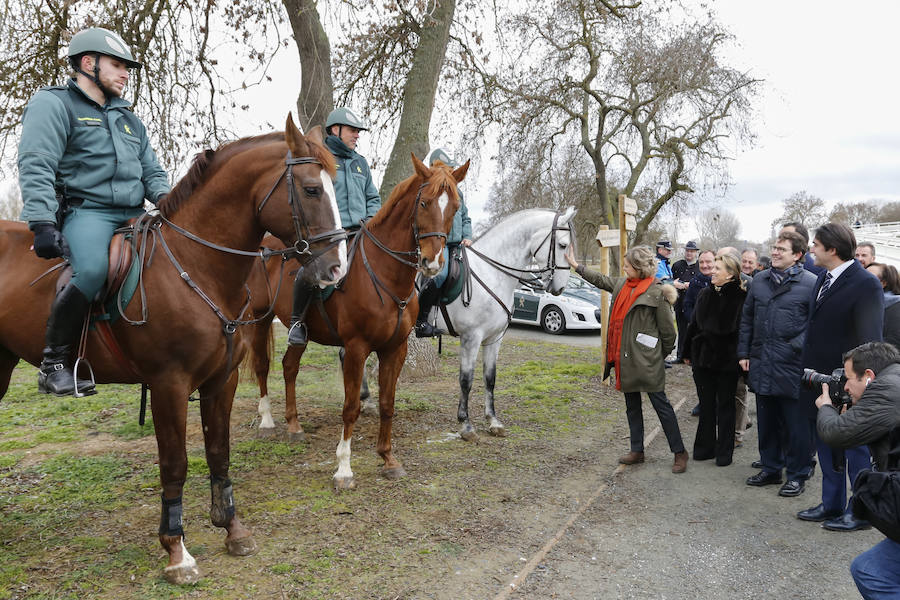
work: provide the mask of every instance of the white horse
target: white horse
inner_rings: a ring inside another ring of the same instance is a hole
[[[460,434],[464,440],[473,440],[476,435],[468,414],[468,403],[479,345],[483,347],[483,375],[485,386],[485,416],[491,435],[505,436],[505,427],[496,415],[494,405],[494,390],[496,378],[496,365],[501,342],[510,322],[515,288],[523,282],[534,283],[536,277],[544,289],[555,295],[562,293],[568,281],[570,269],[564,255],[574,241],[571,224],[576,210],[571,207],[562,213],[544,209],[530,209],[511,214],[489,230],[465,250],[472,276],[471,287],[445,307],[451,323],[446,322],[438,310],[438,326],[460,336],[460,399],[458,409],[458,419],[461,425]]]

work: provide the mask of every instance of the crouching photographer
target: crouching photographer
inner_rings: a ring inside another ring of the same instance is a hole
[[[846,382],[843,387],[850,397],[852,405],[842,414],[833,406],[827,383],[822,385],[822,395],[817,398],[817,431],[821,439],[830,446],[840,448],[869,445],[876,472],[862,471],[854,484],[853,510],[856,517],[870,519],[881,531],[891,536],[856,558],[851,565],[851,573],[862,596],[867,599],[900,599],[900,519],[900,507],[892,500],[881,504],[882,508],[874,514],[859,501],[876,494],[888,499],[889,485],[900,485],[900,478],[884,477],[881,472],[898,468],[895,458],[900,452],[894,431],[900,431],[900,356],[892,344],[881,342],[869,342],[849,351],[843,355]],[[882,475],[876,488],[866,483],[874,475]]]

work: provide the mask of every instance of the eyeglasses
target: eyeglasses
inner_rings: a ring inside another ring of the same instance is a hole
[[[772,246],[771,249],[772,254],[788,253],[792,253],[792,252],[791,248],[782,247],[778,246]]]

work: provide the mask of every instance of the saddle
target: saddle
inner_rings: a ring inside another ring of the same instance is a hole
[[[467,266],[463,260],[462,253],[462,245],[457,245],[450,254],[449,263],[448,275],[441,287],[441,293],[439,302],[442,306],[453,302],[461,293],[467,277]]]

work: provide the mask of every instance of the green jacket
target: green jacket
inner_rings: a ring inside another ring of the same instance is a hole
[[[615,374],[620,379],[622,392],[659,392],[665,390],[665,371],[664,358],[675,348],[676,332],[672,306],[677,298],[677,290],[671,285],[654,282],[649,289],[638,297],[629,309],[624,319],[620,350],[620,373]],[[612,293],[611,308],[615,303],[616,298],[626,282],[626,278],[612,278],[587,269],[580,264],[577,273],[594,285]],[[644,334],[650,338],[641,337],[646,341],[657,340],[653,348],[637,340],[639,334]],[[605,367],[604,378],[610,373],[611,362]]]
[[[359,227],[361,220],[372,217],[381,206],[381,199],[372,180],[370,169],[364,157],[356,152],[348,148],[338,136],[330,135],[325,138],[326,144],[336,159],[337,172],[334,184],[336,199],[340,214],[342,227],[346,229]]]
[[[129,101],[114,97],[103,107],[87,96],[73,79],[65,86],[42,87],[32,98],[25,109],[18,152],[19,181],[24,205],[21,218],[30,223],[56,221],[57,191],[63,192],[69,199],[83,199],[85,207],[141,207],[145,199],[155,202],[170,190],[167,176],[150,145],[145,127],[131,110]]]
[[[458,244],[464,239],[472,239],[472,235],[471,218],[469,217],[467,208],[461,190],[458,193],[459,196],[460,206],[454,216],[453,224],[447,238],[447,244]]]

